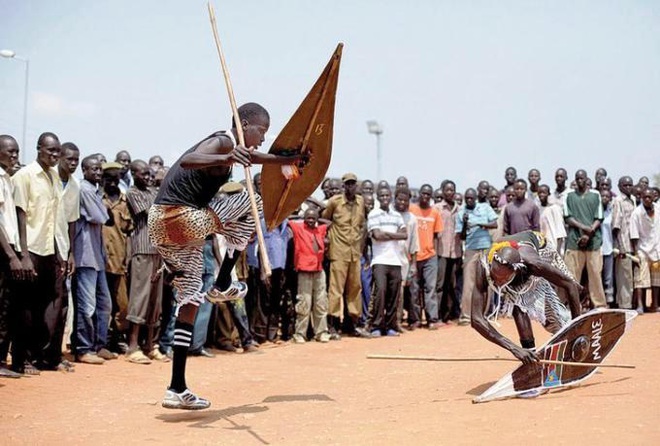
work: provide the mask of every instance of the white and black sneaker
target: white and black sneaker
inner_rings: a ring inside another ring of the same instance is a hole
[[[199,410],[208,408],[212,404],[208,400],[198,397],[187,389],[180,393],[177,393],[171,390],[167,390],[164,398],[162,402],[162,407],[170,409]]]
[[[227,290],[222,291],[215,287],[212,287],[206,294],[206,299],[212,303],[217,304],[224,302],[236,300],[244,298],[247,295],[248,287],[246,283],[239,281],[233,281]]]

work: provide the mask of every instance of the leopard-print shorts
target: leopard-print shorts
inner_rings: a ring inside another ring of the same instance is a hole
[[[160,253],[168,270],[173,274],[172,286],[177,290],[176,299],[179,305],[189,304],[198,305],[203,302],[205,296],[202,292],[203,254],[204,239],[210,234],[220,234],[224,236],[229,250],[244,250],[255,228],[255,221],[252,215],[248,192],[244,190],[239,193],[228,195],[212,200],[208,207],[200,209],[188,206],[170,205],[153,205],[149,211],[148,226],[150,238]],[[257,208],[262,213],[262,200],[257,196]]]

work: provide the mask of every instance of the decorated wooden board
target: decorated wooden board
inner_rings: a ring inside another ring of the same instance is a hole
[[[302,204],[316,189],[323,180],[330,163],[332,148],[335,101],[343,44],[340,43],[337,47],[321,75],[289,121],[280,133],[271,147],[268,153],[283,154],[302,152],[306,158],[305,163],[295,167],[295,172],[284,172],[282,166],[265,164],[262,170],[262,193],[264,216],[268,230],[272,230]],[[290,169],[287,165],[284,169]]]
[[[537,349],[540,358],[546,360],[595,364],[593,367],[577,366],[562,364],[522,364],[512,372],[506,375],[482,394],[472,400],[477,403],[507,398],[532,390],[554,389],[574,385],[590,377],[597,370],[598,366],[612,351],[638,313],[630,310],[597,310],[579,316],[549,339],[546,344]]]

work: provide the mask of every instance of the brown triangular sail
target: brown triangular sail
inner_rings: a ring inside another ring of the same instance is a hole
[[[309,162],[300,169],[300,176],[295,179],[287,179],[283,174],[280,165],[264,165],[262,171],[262,192],[264,216],[268,230],[273,229],[302,204],[316,189],[323,180],[330,163],[332,148],[335,100],[338,81],[338,76],[343,44],[339,43],[337,47],[321,75],[270,148],[269,153],[282,154],[298,151],[309,154]]]

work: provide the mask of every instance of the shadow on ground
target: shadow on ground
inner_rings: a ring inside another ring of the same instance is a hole
[[[475,387],[467,391],[466,394],[476,396],[480,395],[490,387],[496,383],[496,381],[492,381],[492,382],[485,383]]]
[[[251,429],[251,426],[239,424],[229,418],[234,416],[245,414],[253,414],[267,411],[271,409],[262,403],[275,403],[321,401],[330,402],[335,400],[324,394],[303,394],[301,395],[280,395],[268,396],[260,403],[250,404],[215,410],[187,411],[173,413],[159,414],[155,418],[167,423],[190,423],[188,427],[203,428],[211,428],[211,425],[219,421],[224,420],[231,424],[231,427],[225,428],[232,430],[243,430],[252,436],[262,444],[270,444]]]

